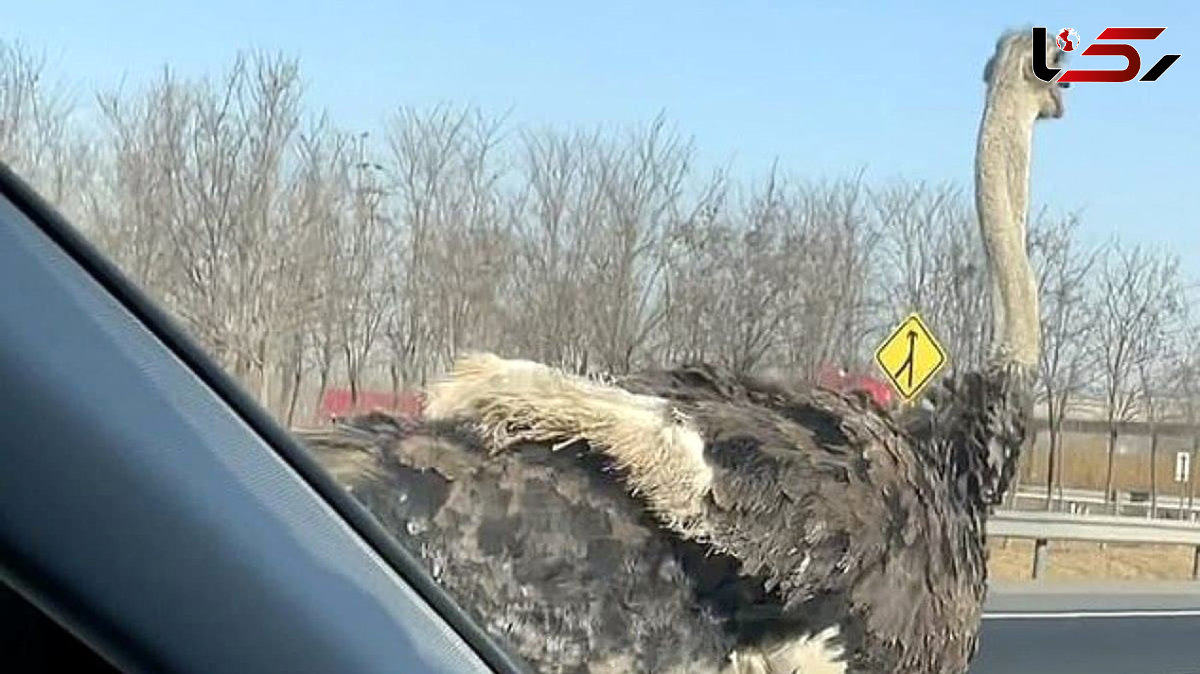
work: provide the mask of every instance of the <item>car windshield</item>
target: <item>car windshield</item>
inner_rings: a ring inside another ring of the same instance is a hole
[[[786,592],[812,568],[849,579],[805,594],[835,593],[869,636],[837,646],[865,662],[900,662],[922,625],[949,618],[930,607],[902,619],[888,613],[920,590],[868,585],[892,558],[955,598],[986,579],[991,605],[944,629],[970,642],[980,624],[1030,611],[998,587],[1088,587],[1077,595],[1200,576],[1200,504],[1195,477],[1200,441],[1200,351],[1196,344],[1200,196],[1195,189],[1199,76],[1185,53],[1200,25],[1184,3],[1130,13],[1091,7],[1072,14],[938,3],[922,9],[611,3],[588,8],[548,3],[385,6],[349,0],[342,5],[217,3],[106,14],[25,2],[0,31],[0,155],[160,305],[402,543],[482,625],[539,667],[589,660],[643,672],[650,661],[621,629],[626,623],[721,662],[795,616]],[[702,607],[724,626],[692,644],[679,616]],[[870,654],[871,629],[891,620],[901,647]],[[764,496],[729,509],[748,521],[711,515],[750,483]],[[872,447],[898,455],[895,481],[871,468]],[[911,648],[930,672],[955,671],[955,659]],[[1040,593],[1031,602],[1068,613],[1090,610]],[[772,521],[784,500],[811,509]],[[476,388],[438,389],[455,371]],[[822,548],[822,530],[841,536],[837,555]],[[453,413],[472,418],[451,430],[437,425]],[[668,618],[634,618],[644,601]]]

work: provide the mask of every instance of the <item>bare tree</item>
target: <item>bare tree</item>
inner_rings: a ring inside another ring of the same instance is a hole
[[[786,282],[791,283],[789,300],[784,304],[786,354],[782,364],[800,377],[812,378],[820,367],[835,362],[843,367],[861,368],[874,345],[866,342],[877,330],[878,314],[872,309],[871,282],[879,262],[878,250],[881,240],[881,224],[871,219],[868,191],[861,170],[845,178],[801,185],[788,200],[784,219],[784,257],[791,262],[780,266]]]
[[[1046,405],[1049,433],[1046,509],[1051,507],[1053,490],[1057,486],[1061,498],[1062,482],[1062,424],[1074,396],[1085,388],[1091,378],[1093,352],[1088,349],[1094,324],[1092,299],[1088,295],[1088,279],[1100,254],[1099,248],[1083,249],[1077,238],[1079,219],[1073,215],[1056,220],[1046,217],[1044,212],[1031,223],[1029,241],[1032,262],[1037,276],[1041,301],[1041,350],[1040,372],[1041,395]]]
[[[522,135],[521,179],[526,183],[523,192],[514,197],[514,218],[517,252],[508,326],[513,347],[533,358],[579,371],[585,370],[589,359],[586,321],[578,306],[581,299],[589,296],[586,265],[593,221],[599,208],[599,194],[588,171],[588,160],[600,144],[598,134],[566,133],[546,130]]]
[[[1159,444],[1160,438],[1158,430],[1159,423],[1164,420],[1168,400],[1164,400],[1162,385],[1165,373],[1163,366],[1166,360],[1155,353],[1137,364],[1137,381],[1142,409],[1150,431],[1150,452],[1148,466],[1150,489],[1150,507],[1148,515],[1152,519],[1157,517],[1157,506],[1158,486],[1157,473]]]
[[[298,136],[296,147],[299,167],[292,184],[288,214],[297,237],[301,237],[297,251],[302,256],[301,273],[288,280],[312,300],[302,328],[291,336],[283,367],[286,413],[287,423],[292,424],[302,390],[304,373],[314,369],[317,375],[316,405],[320,406],[329,383],[336,356],[342,349],[343,330],[339,320],[345,311],[339,303],[343,294],[357,291],[344,283],[345,276],[341,267],[343,234],[352,209],[348,176],[354,160],[350,147],[352,138],[331,128],[326,118],[322,118]]]
[[[879,276],[875,279],[882,304],[896,313],[884,317],[881,332],[897,320],[897,313],[918,311],[931,323],[931,327],[941,338],[949,354],[949,370],[977,367],[984,355],[986,321],[980,320],[988,311],[987,274],[974,215],[959,189],[949,185],[933,187],[919,183],[894,185],[875,193],[873,202],[883,237],[882,255],[875,258]]]
[[[717,306],[721,297],[721,285],[727,282],[724,273],[732,228],[729,220],[741,215],[728,213],[731,184],[723,171],[716,171],[696,199],[690,213],[675,224],[668,238],[666,268],[664,274],[665,315],[656,334],[653,350],[656,359],[663,362],[702,361],[716,358],[720,336],[727,326],[720,320]]]
[[[385,319],[388,275],[384,267],[387,251],[391,247],[386,215],[381,212],[386,193],[377,174],[384,168],[369,156],[366,144],[367,134],[360,134],[355,140],[351,162],[346,179],[350,208],[346,217],[340,220],[343,226],[333,243],[338,279],[335,285],[339,292],[334,305],[346,375],[350,389],[351,406],[357,405],[362,382],[363,370],[371,355]]]
[[[401,379],[422,381],[431,368],[446,364],[456,351],[470,344],[483,349],[489,327],[497,321],[498,294],[503,291],[511,257],[506,253],[508,217],[498,191],[502,173],[493,160],[503,120],[491,119],[475,109],[440,105],[425,113],[401,109],[391,122],[388,138],[389,155],[385,165],[393,198],[397,231],[391,251],[393,302],[384,330],[390,346],[393,387]]]
[[[1159,424],[1186,412],[1192,403],[1179,400],[1180,394],[1186,392],[1183,385],[1193,349],[1189,306],[1190,290],[1180,279],[1176,279],[1165,289],[1157,329],[1146,337],[1145,353],[1138,365],[1138,380],[1144,412],[1150,428],[1150,451],[1149,470],[1151,498],[1150,518],[1158,517],[1158,455],[1160,444]]]
[[[834,360],[848,366],[860,356],[870,317],[867,289],[870,276],[870,256],[877,236],[863,209],[861,174],[831,183],[809,184],[788,183],[775,167],[761,185],[751,185],[736,206],[724,181],[714,182],[692,217],[677,231],[668,279],[672,295],[665,332],[673,344],[666,352],[689,358],[712,358],[737,371],[779,370],[789,377],[811,377],[821,365]]]
[[[86,215],[85,206],[93,188],[91,181],[97,159],[91,141],[79,134],[73,122],[77,107],[65,83],[50,79],[46,59],[20,42],[11,43],[0,40],[0,158],[18,171],[59,208],[76,218]]]
[[[1181,399],[1183,418],[1192,428],[1190,457],[1186,488],[1187,492],[1187,512],[1191,512],[1195,501],[1195,476],[1197,469],[1196,462],[1200,453],[1200,434],[1195,430],[1200,418],[1200,349],[1194,343],[1181,350],[1181,359],[1171,380],[1172,388]],[[1197,334],[1197,326],[1193,319],[1184,323],[1183,333],[1188,336]]]
[[[788,274],[790,264],[786,243],[782,189],[773,179],[759,193],[752,194],[745,206],[720,218],[713,217],[704,222],[690,222],[679,228],[675,244],[683,247],[684,255],[672,260],[667,280],[674,293],[665,319],[672,324],[667,330],[682,340],[681,350],[687,357],[712,359],[740,373],[756,370],[769,353],[781,346],[783,324],[788,315],[788,303],[796,301],[794,289],[801,281]]]
[[[1103,367],[1103,380],[1109,435],[1105,491],[1115,511],[1113,475],[1118,435],[1117,423],[1132,419],[1144,401],[1144,392],[1137,379],[1140,369],[1146,366],[1163,340],[1172,319],[1182,309],[1178,302],[1181,289],[1178,258],[1162,254],[1155,254],[1139,246],[1116,245],[1104,256],[1098,277],[1100,304],[1094,344]]]
[[[270,382],[269,374],[279,336],[295,326],[288,323],[302,316],[295,303],[308,301],[283,282],[291,276],[295,237],[283,216],[290,174],[287,160],[300,112],[300,88],[297,64],[286,59],[241,55],[217,87],[208,81],[179,82],[169,71],[138,100],[131,102],[109,94],[101,102],[117,141],[114,151],[118,172],[114,189],[120,209],[109,222],[134,222],[134,231],[121,230],[113,240],[120,256],[133,261],[139,276],[161,292],[165,301],[238,377],[266,401]]]
[[[661,114],[645,128],[632,130],[622,143],[602,143],[590,157],[585,169],[590,184],[592,209],[585,221],[590,241],[585,258],[586,277],[590,298],[578,306],[586,318],[591,347],[605,371],[627,372],[666,314],[664,276],[673,225],[685,217],[689,206],[681,199],[684,182],[693,157],[692,143],[669,129]]]

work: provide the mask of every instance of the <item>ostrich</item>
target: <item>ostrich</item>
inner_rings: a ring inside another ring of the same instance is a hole
[[[429,391],[425,420],[402,423],[381,413],[358,417],[331,434],[313,435],[307,442],[326,465],[484,626],[540,672],[669,672],[707,674],[804,674],[963,673],[974,654],[986,585],[985,515],[1009,484],[1024,437],[1039,349],[1036,287],[1024,249],[1032,132],[1036,120],[1063,116],[1061,91],[1031,74],[1032,35],[1025,31],[1002,34],[984,72],[988,93],[977,145],[976,204],[992,279],[992,348],[985,368],[942,380],[929,395],[930,405],[892,414],[866,398],[820,389],[798,389],[695,363],[602,380],[579,377],[542,364],[481,353],[464,357]],[[1058,61],[1059,51],[1047,41],[1048,60]]]

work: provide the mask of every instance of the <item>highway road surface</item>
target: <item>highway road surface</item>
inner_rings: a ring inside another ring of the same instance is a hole
[[[1061,584],[1025,582],[993,584],[986,607],[979,654],[970,670],[971,674],[1200,674],[1200,582],[1186,582]]]

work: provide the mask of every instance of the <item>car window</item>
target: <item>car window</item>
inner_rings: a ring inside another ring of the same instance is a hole
[[[511,647],[569,659],[581,637],[499,590],[489,595],[475,585],[486,573],[511,579],[601,561],[595,545],[522,554],[498,522],[519,508],[564,514],[567,506],[510,502],[505,464],[462,463],[480,483],[474,507],[456,502],[455,474],[393,460],[397,443],[419,443],[422,457],[449,449],[423,425],[429,390],[465,353],[496,352],[602,380],[669,364],[705,361],[732,371],[847,393],[896,416],[921,406],[936,383],[984,367],[992,353],[995,284],[980,227],[974,163],[990,53],[1015,16],[947,6],[924,13],[920,29],[949,41],[941,47],[887,30],[915,20],[886,12],[761,7],[692,12],[540,9],[537,21],[493,8],[384,10],[355,5],[343,14],[305,10],[288,17],[192,10],[177,17],[149,12],[138,27],[107,19],[93,28],[62,27],[48,10],[28,9],[28,37],[0,35],[0,154],[280,425],[444,587],[467,617]],[[1167,30],[1137,43],[1144,71],[1161,62],[1155,81],[1080,83],[1067,94],[1063,119],[1037,127],[1030,194],[1019,195],[1027,251],[1039,298],[1033,412],[1029,437],[1004,498],[986,561],[990,581],[1146,582],[1195,578],[1200,544],[1143,525],[1132,541],[1095,526],[1059,536],[1058,520],[1016,525],[1016,513],[1044,513],[1075,526],[1092,516],[1195,524],[1200,353],[1195,344],[1197,282],[1194,175],[1194,72],[1159,58],[1180,51],[1195,22],[1179,8],[1143,19]],[[883,347],[911,314],[942,356],[920,376],[931,384],[909,397]],[[1064,57],[1090,64],[1085,48],[1114,18],[1093,7],[1086,24],[1055,14],[1049,38]],[[537,469],[555,470],[564,455],[538,456]]]
[[[23,643],[5,662],[6,669],[44,655],[63,666],[81,653],[38,614],[47,616],[123,671],[261,671],[266,667],[328,671],[391,671],[398,661],[413,671],[519,671],[403,551],[318,469],[302,449],[255,406],[240,389],[22,181],[0,163],[0,285],[30,291],[0,295],[0,377],[11,385],[0,393],[6,431],[4,472],[0,472],[0,560],[5,588],[17,591],[0,618]],[[332,618],[353,615],[350,624]]]

